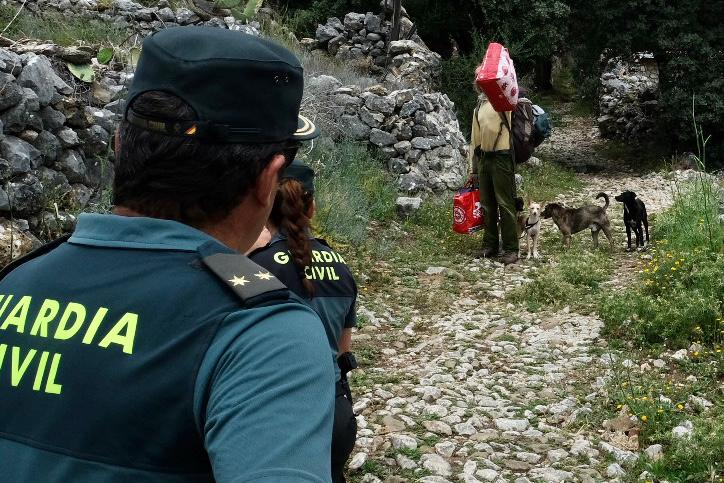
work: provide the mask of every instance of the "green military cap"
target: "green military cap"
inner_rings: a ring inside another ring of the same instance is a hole
[[[304,188],[306,192],[314,193],[314,178],[315,174],[312,168],[306,165],[296,158],[285,170],[280,179],[293,179],[300,182]]]
[[[144,40],[142,51],[129,93],[125,117],[128,122],[141,128],[171,135],[189,137],[212,143],[265,143],[308,140],[318,136],[319,131],[310,120],[299,114],[303,90],[303,69],[297,58],[287,49],[269,40],[235,31],[213,27],[188,26],[164,29]],[[182,121],[171,119],[159,119],[141,115],[133,111],[132,104],[136,96],[149,91],[164,91],[183,99],[193,108],[197,117],[195,121]]]

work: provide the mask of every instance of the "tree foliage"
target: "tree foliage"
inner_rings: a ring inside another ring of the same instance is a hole
[[[648,51],[654,53],[660,72],[660,97],[659,132],[663,133],[672,150],[695,150],[696,145],[692,121],[692,98],[695,97],[697,118],[705,133],[711,136],[709,160],[721,165],[724,161],[724,124],[720,121],[724,116],[724,31],[721,27],[721,20],[724,16],[724,0],[690,0],[675,2],[664,0],[599,0],[594,7],[584,0],[569,0],[572,8],[571,43],[576,76],[583,91],[593,98],[601,67],[599,60],[602,53],[625,56],[634,52]]]
[[[520,77],[535,75],[538,86],[546,87],[546,78],[550,79],[551,60],[555,57],[570,59],[579,94],[593,106],[597,104],[597,92],[603,67],[602,56],[623,56],[644,51],[654,53],[660,72],[660,96],[659,129],[672,151],[695,150],[690,104],[695,96],[697,117],[705,133],[711,135],[708,158],[724,164],[724,122],[724,32],[720,20],[724,18],[724,0],[600,0],[593,2],[585,0],[403,0],[403,4],[416,24],[419,33],[429,46],[446,57],[440,86],[458,105],[463,126],[476,99],[471,90],[474,69],[482,60],[488,41],[499,41],[509,48]],[[348,12],[380,11],[379,0],[276,0],[285,8],[296,32],[311,36],[319,23],[332,16],[342,17]]]

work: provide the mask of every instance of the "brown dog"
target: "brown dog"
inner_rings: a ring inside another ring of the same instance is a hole
[[[558,203],[553,203],[547,204],[541,215],[544,218],[552,218],[554,222],[562,233],[566,248],[570,247],[571,239],[572,235],[590,227],[592,235],[594,248],[598,248],[598,239],[599,231],[603,231],[610,244],[611,250],[615,247],[613,241],[611,234],[610,223],[606,211],[609,205],[609,198],[607,194],[603,193],[599,193],[595,198],[603,198],[606,204],[602,207],[591,205],[586,205],[580,208],[567,208]]]

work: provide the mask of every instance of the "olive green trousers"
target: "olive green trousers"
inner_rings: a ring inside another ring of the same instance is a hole
[[[502,237],[502,248],[505,253],[512,252],[518,253],[519,241],[517,230],[517,216],[514,199],[516,195],[514,163],[510,154],[506,153],[483,153],[479,160],[478,169],[478,176],[481,199],[481,204],[484,210],[484,236],[483,241],[484,249],[490,249],[496,251],[500,248],[500,241]],[[498,219],[500,219],[500,231],[498,225]]]

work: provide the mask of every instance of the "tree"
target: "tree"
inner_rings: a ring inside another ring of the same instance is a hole
[[[522,74],[533,73],[536,85],[542,89],[551,89],[551,69],[553,57],[562,51],[567,35],[570,10],[565,0],[511,0],[504,2],[497,0],[407,0],[403,3],[419,27],[420,34],[428,43],[444,53],[450,45],[449,36],[452,35],[465,54],[472,52],[475,38],[482,38],[484,42],[497,41],[504,44],[510,51],[518,71]]]
[[[489,37],[500,39],[509,49],[518,69],[525,73],[533,71],[534,81],[539,89],[547,90],[552,89],[552,58],[563,51],[568,33],[570,9],[567,3],[561,0],[514,0],[507,2],[501,2],[494,0],[476,0],[478,7],[483,13]]]
[[[609,56],[621,55],[625,56],[634,52],[648,51],[653,53],[658,63],[660,75],[659,123],[662,141],[666,142],[672,150],[695,150],[696,145],[691,115],[692,97],[696,99],[697,118],[705,133],[711,135],[711,142],[708,147],[710,160],[715,164],[724,164],[724,125],[721,121],[724,115],[724,31],[721,27],[721,20],[724,16],[724,0],[686,0],[675,2],[664,0],[600,0],[594,5],[583,0],[570,0],[572,8],[571,42],[575,46],[576,77],[589,95],[594,94],[601,68],[598,59],[603,51]]]

